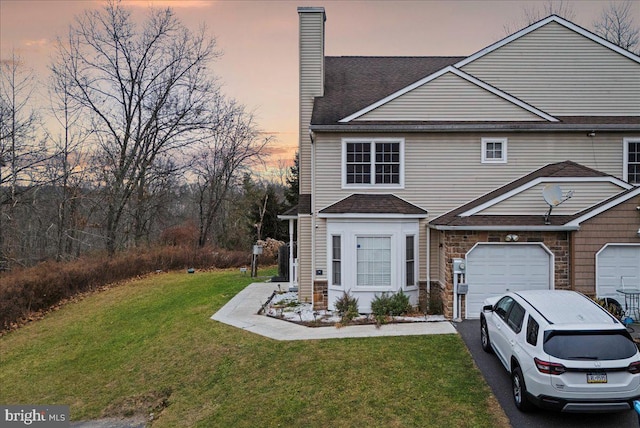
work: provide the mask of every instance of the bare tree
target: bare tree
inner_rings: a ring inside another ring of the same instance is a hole
[[[631,0],[621,2],[612,2],[603,8],[600,18],[593,23],[595,33],[610,42],[624,49],[634,53],[640,56],[640,27],[635,23]]]
[[[219,53],[215,51],[215,40],[207,37],[204,28],[194,34],[178,21],[171,9],[152,9],[146,21],[140,27],[134,22],[129,11],[120,6],[120,2],[111,0],[102,10],[85,12],[70,28],[68,43],[59,42],[57,61],[52,66],[53,73],[69,75],[72,84],[69,91],[70,98],[90,114],[99,150],[94,161],[101,165],[106,194],[106,217],[105,222],[106,248],[112,255],[118,246],[118,231],[128,203],[159,156],[166,155],[194,141],[193,132],[211,123],[210,111],[217,85],[208,74],[207,66]]]
[[[202,141],[201,146],[194,157],[193,166],[193,172],[196,178],[197,201],[199,210],[199,235],[198,242],[199,246],[204,246],[209,238],[212,225],[225,201],[230,189],[238,183],[241,174],[255,162],[259,160],[265,146],[271,141],[271,137],[264,137],[257,127],[252,114],[246,113],[243,107],[232,101],[219,104],[218,116],[216,122],[218,126],[210,130],[210,134]]]
[[[503,28],[506,35],[510,35],[521,29],[539,21],[551,15],[556,15],[568,20],[571,21],[575,20],[576,14],[572,4],[564,2],[564,0],[556,1],[552,0],[548,0],[544,2],[537,3],[533,6],[523,8],[523,16],[520,22],[506,24]]]
[[[0,259],[5,258],[5,235],[12,217],[13,208],[20,202],[20,197],[39,183],[41,179],[38,169],[45,158],[42,145],[36,141],[36,130],[38,126],[38,116],[35,109],[30,106],[36,85],[35,77],[32,71],[26,68],[19,56],[12,52],[11,57],[3,60],[0,65]]]
[[[51,126],[56,128],[48,129],[47,140],[54,153],[47,163],[49,177],[54,184],[54,201],[56,206],[55,231],[56,250],[55,254],[56,260],[60,260],[65,254],[72,254],[74,243],[80,239],[80,225],[78,221],[79,202],[83,195],[83,188],[88,178],[87,164],[89,152],[87,148],[87,142],[92,133],[82,122],[82,113],[81,106],[74,102],[70,95],[73,82],[63,68],[51,76],[49,86],[50,113],[53,119]]]

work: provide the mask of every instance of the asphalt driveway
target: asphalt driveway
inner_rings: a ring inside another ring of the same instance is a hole
[[[510,420],[512,426],[517,428],[550,427],[573,427],[577,428],[592,427],[604,428],[639,427],[637,414],[633,411],[608,414],[567,414],[542,410],[536,410],[530,413],[522,413],[516,409],[511,394],[511,382],[508,374],[495,355],[485,353],[480,346],[480,320],[466,320],[454,324],[468,348],[475,362]]]

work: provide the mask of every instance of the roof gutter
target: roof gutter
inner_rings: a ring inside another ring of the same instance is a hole
[[[347,133],[352,132],[356,133],[367,132],[409,133],[428,132],[464,132],[487,131],[524,132],[574,132],[578,131],[585,132],[608,131],[626,132],[627,131],[640,131],[640,124],[561,124],[545,122],[546,123],[518,124],[471,124],[465,123],[429,125],[383,124],[358,124],[310,125],[310,130],[314,132],[342,132]]]
[[[520,226],[516,225],[504,226],[460,226],[438,225],[431,225],[430,223],[429,228],[437,230],[446,231],[512,231],[516,230],[526,232],[540,232],[549,231],[553,232],[560,231],[576,231],[581,228],[577,225],[570,226],[566,225],[558,226]]]

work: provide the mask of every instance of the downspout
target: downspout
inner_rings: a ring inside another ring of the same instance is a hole
[[[312,243],[311,254],[312,262],[311,260],[312,273],[312,291],[311,300],[312,308],[315,308],[315,291],[316,269],[316,226],[315,199],[315,144],[313,131],[309,128],[309,136],[311,144],[311,217],[311,239]]]
[[[289,218],[289,283],[290,289],[294,289],[296,285],[294,282],[294,220]]]
[[[426,288],[427,296],[430,292],[430,281],[431,283],[430,276],[430,244],[431,240],[430,233],[430,228],[427,223],[426,238],[426,279],[427,283]]]

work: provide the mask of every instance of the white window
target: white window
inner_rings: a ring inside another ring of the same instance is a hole
[[[624,165],[623,178],[627,181],[633,184],[640,184],[640,138],[624,138]]]
[[[357,286],[387,287],[391,285],[391,237],[364,237],[356,236],[357,249],[356,253],[357,267]]]
[[[406,286],[409,287],[415,286],[415,246],[415,239],[413,235],[407,235],[405,238],[405,262],[406,270],[405,274],[406,280]]]
[[[343,187],[382,187],[401,188],[404,184],[404,139],[343,139],[343,168],[342,179]]]
[[[341,252],[341,235],[333,235],[332,238],[332,285],[341,285],[342,283],[341,263],[342,259]]]
[[[507,163],[507,138],[482,138],[482,163]]]

